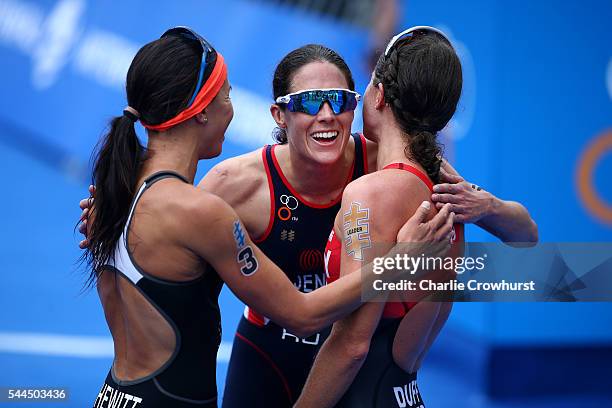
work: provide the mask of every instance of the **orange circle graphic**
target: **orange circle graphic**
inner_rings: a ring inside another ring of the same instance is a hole
[[[595,189],[594,184],[594,171],[598,162],[607,152],[612,151],[612,130],[608,130],[595,138],[586,148],[579,159],[577,168],[576,177],[577,190],[583,203],[591,214],[604,223],[612,225],[612,206],[605,202],[599,195]]]
[[[280,207],[277,213],[280,220],[286,221],[291,217],[291,213],[292,214],[290,209],[286,207]],[[281,214],[282,210],[285,210],[286,212],[286,216],[284,216]]]

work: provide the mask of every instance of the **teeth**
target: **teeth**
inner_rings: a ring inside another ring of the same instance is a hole
[[[335,137],[339,134],[338,133],[337,131],[332,131],[330,132],[319,132],[312,134],[313,139],[314,138],[323,139],[330,139]]]

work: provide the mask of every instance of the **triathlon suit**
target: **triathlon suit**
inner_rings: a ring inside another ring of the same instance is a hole
[[[112,367],[100,392],[93,404],[93,408],[121,407],[132,408],[192,407],[207,408],[217,407],[216,372],[216,357],[221,337],[220,315],[218,303],[218,298],[223,282],[215,272],[211,270],[200,277],[189,281],[171,281],[150,275],[138,266],[128,248],[128,231],[134,210],[141,195],[157,181],[168,178],[178,178],[187,182],[182,176],[172,172],[164,171],[155,174],[146,179],[135,197],[122,235],[117,243],[113,261],[105,265],[106,273],[113,272],[133,285],[167,321],[174,331],[176,342],[175,349],[168,361],[150,375],[136,380],[122,381],[115,376]]]
[[[292,406],[299,396],[306,380],[318,348],[330,332],[328,328],[307,338],[299,338],[253,309],[246,307],[236,332],[229,364],[223,400],[223,408],[262,407],[271,408]],[[326,280],[323,255],[326,243],[326,232],[333,226],[335,217],[341,206],[341,194],[330,205],[319,205],[307,202],[293,188],[284,176],[275,156],[275,146],[265,146],[262,151],[270,191],[271,211],[267,230],[260,239],[254,240],[262,251],[283,270],[298,289],[306,293],[326,284]],[[346,184],[367,172],[366,144],[364,136],[352,135],[355,142],[355,160]]]
[[[424,406],[417,384],[417,373],[407,373],[395,363],[392,353],[394,339],[398,328],[403,318],[416,303],[412,302],[387,302],[380,321],[372,337],[369,351],[362,367],[336,407],[341,408],[403,407],[420,408]],[[341,258],[342,244],[333,229],[329,236],[325,252],[327,262],[328,284],[339,278]],[[407,171],[415,175],[425,183],[432,193],[433,185],[428,176],[415,167],[402,163],[392,163],[383,169],[399,169]],[[454,224],[454,242],[463,237],[463,224]]]

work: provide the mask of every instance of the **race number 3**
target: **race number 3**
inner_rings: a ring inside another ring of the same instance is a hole
[[[250,245],[246,245],[246,234],[239,220],[236,220],[233,225],[233,234],[238,250],[237,259],[242,275],[249,276],[256,272],[258,268],[258,263],[256,258]]]
[[[241,266],[241,273],[246,276],[251,275],[256,272],[258,268],[258,264],[256,259],[250,246],[246,246],[238,253],[237,257],[238,261]]]

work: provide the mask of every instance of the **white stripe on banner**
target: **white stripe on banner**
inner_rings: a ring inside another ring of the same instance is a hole
[[[113,357],[114,353],[112,337],[106,336],[89,336],[61,335],[45,333],[0,332],[0,353],[30,354],[51,356],[85,358],[106,358]],[[229,361],[232,345],[230,342],[222,342],[218,352],[218,362],[225,362]]]

